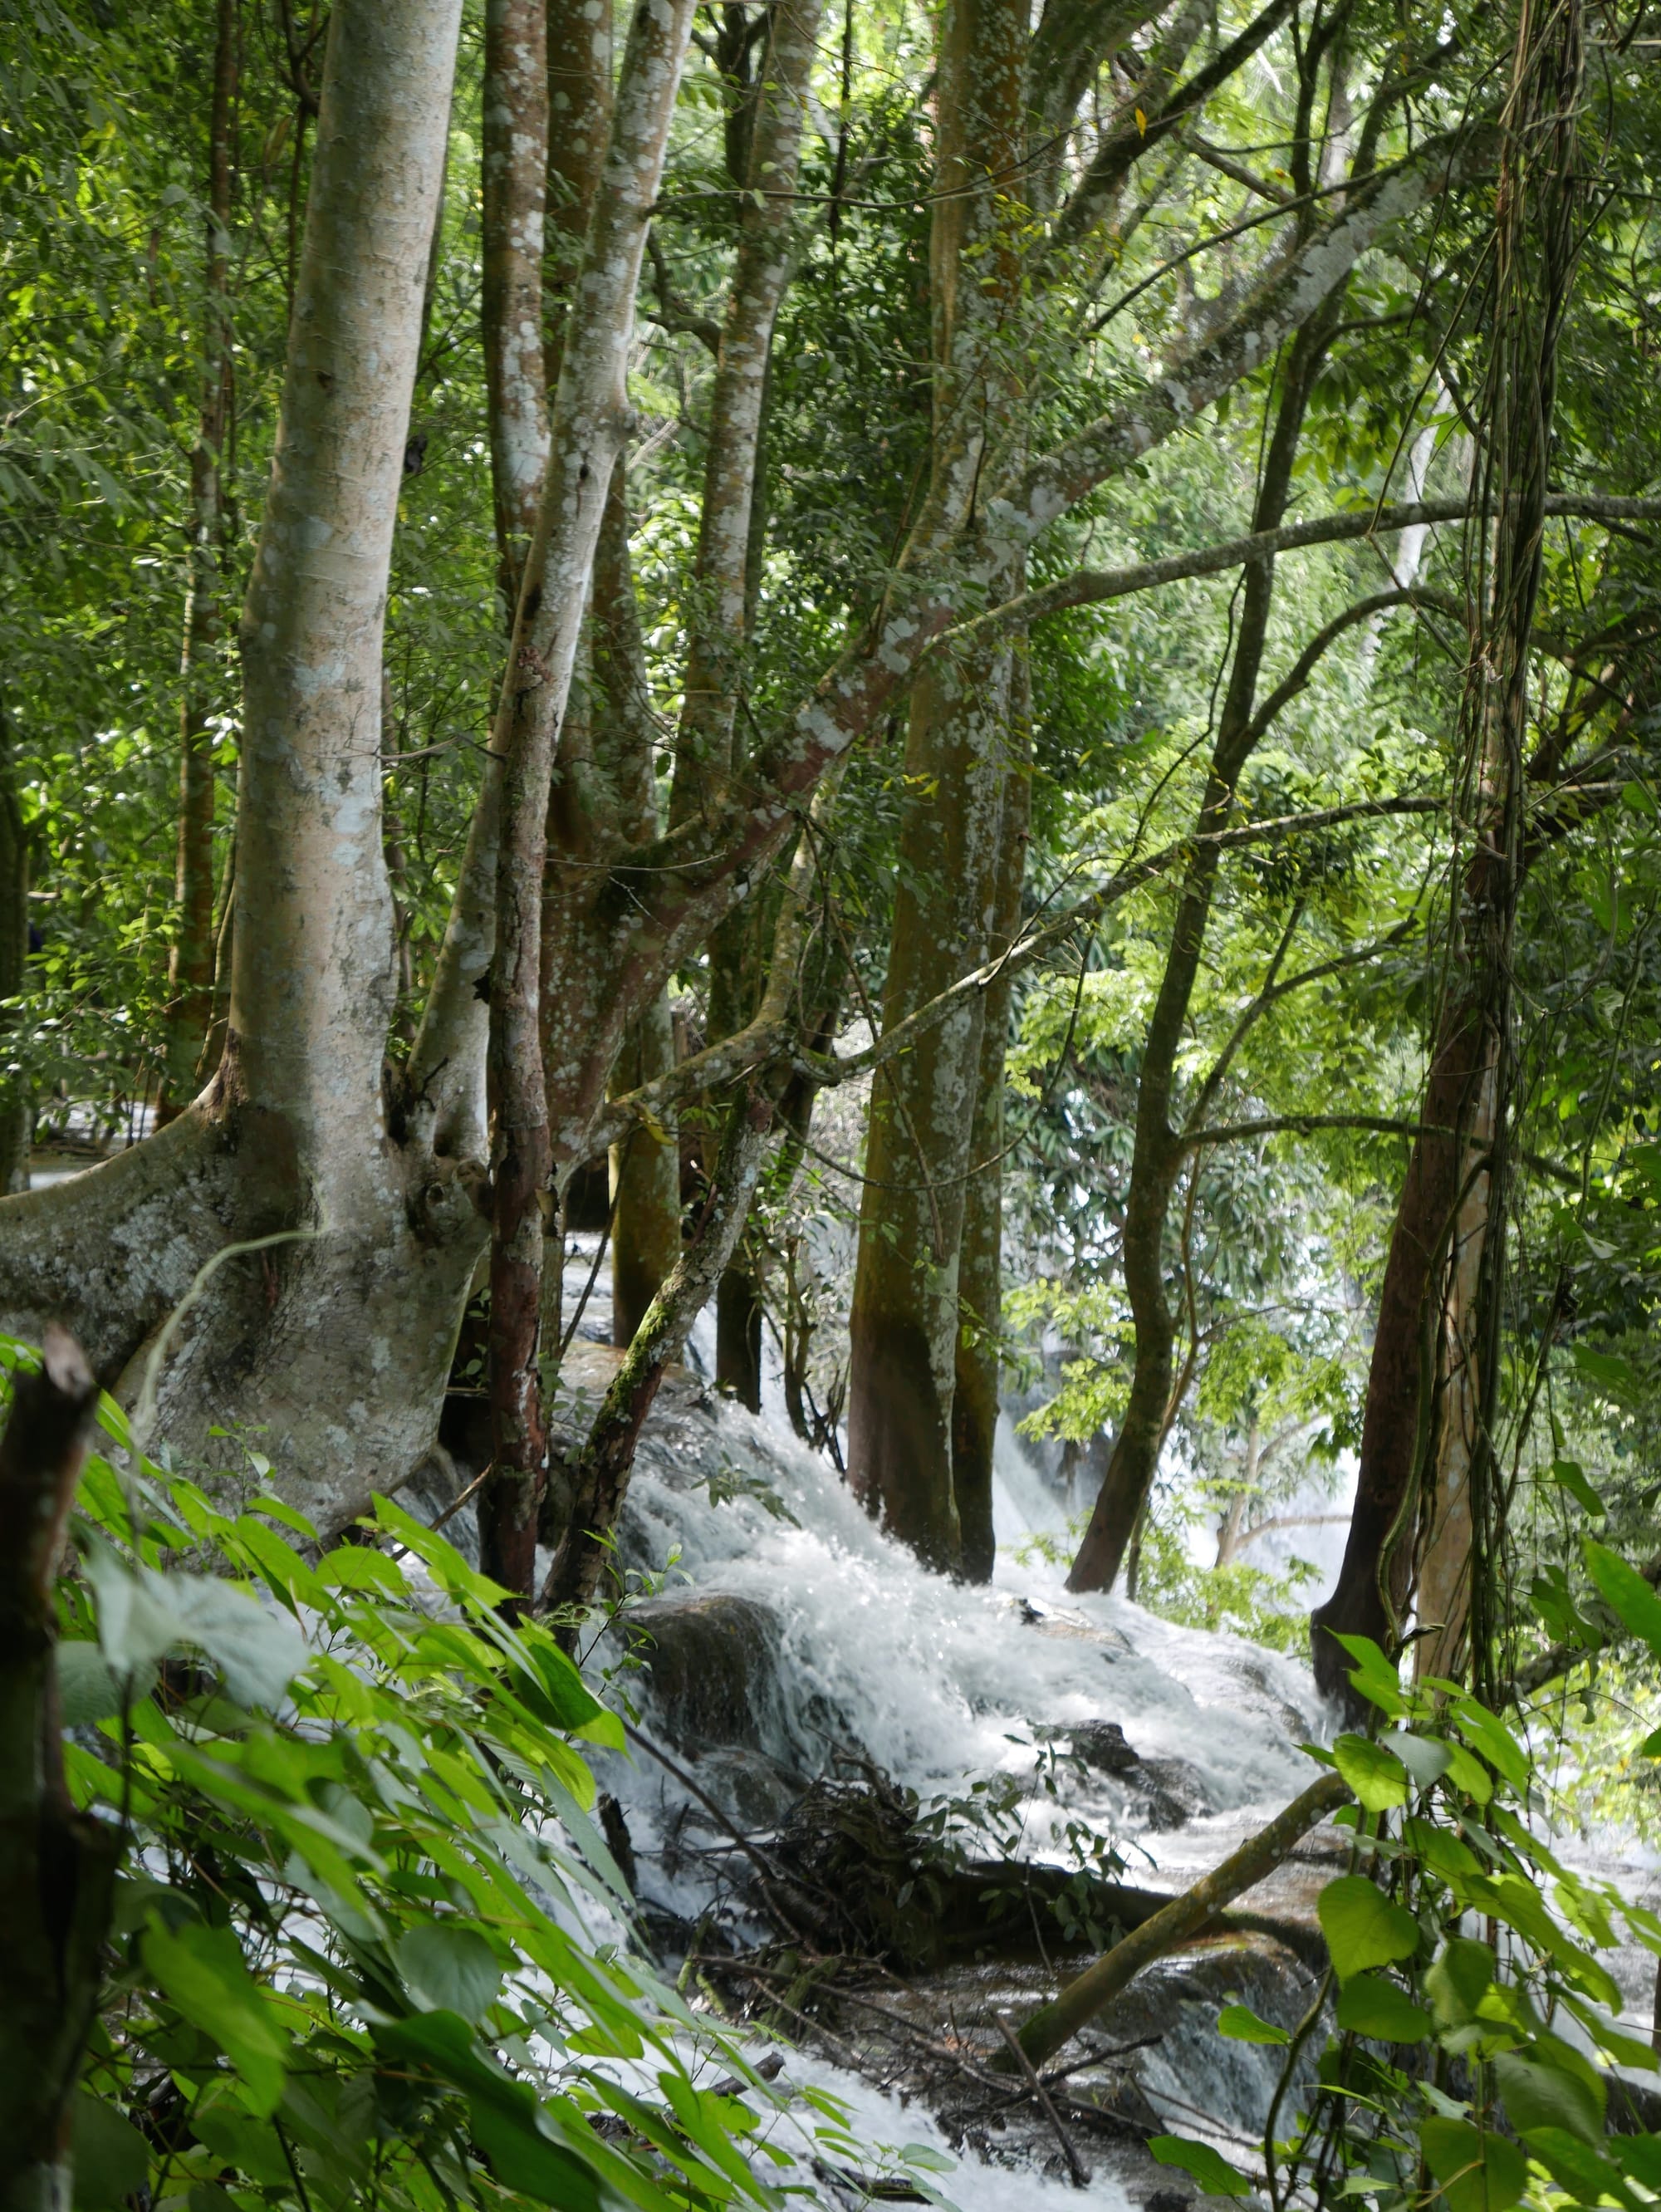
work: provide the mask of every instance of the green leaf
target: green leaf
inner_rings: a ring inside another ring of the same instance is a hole
[[[1151,2138],[1146,2147],[1160,2163],[1185,2171],[1194,2179],[1203,2194],[1235,2198],[1251,2193],[1253,2185],[1250,2179],[1226,2160],[1213,2146],[1190,2139],[1166,2136]]]
[[[1334,1632],[1334,1639],[1357,1662],[1349,1673],[1349,1681],[1356,1691],[1391,1717],[1399,1717],[1408,1710],[1401,1691],[1398,1671],[1373,1639]]]
[[[263,2117],[269,2117],[280,2101],[291,2043],[270,2000],[251,1976],[236,1936],[229,1928],[192,1924],[174,1934],[154,1917],[142,1944],[143,1962],[155,1980],[184,2017],[214,2039],[231,2059],[247,2087],[251,2105]]]
[[[1476,2018],[1478,2005],[1494,1980],[1495,1966],[1494,1954],[1487,1944],[1473,1939],[1457,1937],[1451,1939],[1424,1975],[1424,1985],[1441,2024],[1450,2027],[1465,2025]]]
[[[1244,2003],[1235,2002],[1224,2007],[1218,2015],[1216,2024],[1219,2033],[1227,2039],[1256,2045],[1286,2045],[1291,2040],[1286,2031],[1262,2019]]]
[[[1442,1741],[1400,1731],[1392,1731],[1379,1740],[1381,1745],[1398,1759],[1421,1789],[1428,1789],[1449,1771],[1452,1762],[1451,1747]]]
[[[117,1677],[142,1673],[179,1644],[197,1644],[218,1668],[233,1698],[244,1705],[277,1704],[309,1656],[303,1636],[293,1619],[261,1603],[248,1592],[217,1577],[131,1567],[105,1544],[94,1544],[88,1552],[86,1571],[98,1597],[99,1640],[109,1666]]]
[[[1630,1633],[1644,1641],[1657,1657],[1661,1657],[1661,1600],[1646,1579],[1617,1554],[1587,1537],[1583,1543],[1588,1571],[1597,1589]]]
[[[1623,2188],[1618,2171],[1612,2163],[1561,2128],[1543,2127],[1529,2130],[1526,2147],[1545,2166],[1555,2180],[1585,2205],[1597,2205],[1606,2194],[1636,2208],[1636,2200]]]
[[[1597,1352],[1582,1343],[1573,1346],[1571,1357],[1579,1372],[1616,1404],[1629,1407],[1640,1403],[1645,1395],[1645,1382],[1631,1362],[1620,1355]]]
[[[1380,1745],[1356,1734],[1340,1735],[1332,1747],[1335,1764],[1364,1808],[1379,1813],[1405,1802],[1410,1791],[1408,1774],[1401,1760]]]
[[[384,2053],[423,2063],[467,2095],[474,2138],[488,2160],[496,2179],[506,2186],[570,2212],[610,2212],[615,2200],[591,2168],[542,2132],[537,2100],[529,2084],[514,2079],[479,2054],[469,2024],[453,2013],[438,2011],[376,2026],[375,2040]]]
[[[1461,1699],[1455,1710],[1456,1722],[1470,1742],[1520,1795],[1526,1792],[1529,1777],[1528,1758],[1508,1727],[1494,1714],[1469,1698]]]
[[[1605,1517],[1606,1509],[1600,1497],[1585,1476],[1579,1463],[1567,1459],[1556,1459],[1551,1464],[1550,1474],[1555,1482],[1575,1499],[1591,1517]]]
[[[127,2202],[146,2190],[149,2175],[149,2154],[145,2138],[113,2105],[81,2087],[76,2092],[70,2116],[76,2212],[123,2212]]]
[[[1361,1973],[1352,1978],[1341,1990],[1337,2012],[1338,2027],[1375,2039],[1395,2044],[1415,2044],[1428,2039],[1433,2025],[1430,2016],[1397,1985],[1372,1974]]]
[[[1661,1758],[1661,1728],[1658,1728],[1644,1738],[1637,1746],[1635,1755],[1653,1759]]]
[[[1361,1875],[1343,1876],[1325,1885],[1318,1899],[1318,1914],[1338,1978],[1343,1982],[1360,1972],[1410,1956],[1418,1946],[1420,1932],[1415,1918],[1403,1908],[1390,1902],[1372,1881]]]
[[[1537,2128],[1560,2129],[1595,2146],[1603,2138],[1603,2101],[1578,2074],[1532,2056],[1507,2052],[1496,2055],[1493,2062],[1496,2080],[1507,2116],[1520,2136]]]
[[[1433,2117],[1421,2124],[1421,2142],[1427,2165],[1441,2186],[1451,2212],[1506,2212],[1521,2199],[1527,2184],[1527,2160],[1515,2144],[1490,2132],[1483,2133],[1465,2121]]]
[[[501,1969],[492,1947],[476,1929],[448,1921],[421,1923],[410,1928],[396,1943],[393,1956],[405,1988],[423,2010],[452,2012],[476,2024],[494,2001],[501,1982]]]
[[[118,1717],[123,1709],[123,1694],[96,1643],[82,1641],[58,1644],[54,1658],[62,1725],[70,1729],[91,1725],[101,1720]]]

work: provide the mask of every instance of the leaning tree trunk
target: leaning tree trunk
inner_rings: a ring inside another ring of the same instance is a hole
[[[1131,1390],[1104,1480],[1067,1581],[1070,1591],[1111,1590],[1149,1500],[1173,1412],[1175,1326],[1167,1287],[1165,1245],[1170,1203],[1190,1151],[1171,1119],[1177,1062],[1203,953],[1220,859],[1215,842],[1197,845],[1183,883],[1164,975],[1145,1039],[1139,1073],[1132,1169],[1123,1237],[1125,1280],[1136,1334]],[[1256,561],[1246,569],[1240,631],[1197,828],[1202,836],[1223,829],[1233,810],[1238,782],[1262,729],[1253,713],[1273,592],[1274,562]],[[1294,342],[1254,512],[1254,529],[1272,529],[1284,515],[1305,412],[1342,295],[1334,295]]]
[[[494,1190],[489,1329],[493,1471],[480,1503],[482,1554],[487,1572],[525,1597],[532,1588],[538,1498],[547,1467],[547,1434],[538,1365],[544,1237],[543,1207],[551,1194],[553,1165],[540,1014],[543,878],[548,854],[548,815],[556,749],[572,683],[597,540],[615,464],[631,420],[625,373],[646,228],[658,191],[690,25],[693,0],[646,0],[633,16],[578,295],[582,307],[566,331],[541,513],[525,565],[514,639],[493,744],[502,762],[494,953],[490,990],[489,1063]]]
[[[984,1006],[972,995],[880,1076],[872,1093],[850,1331],[849,1477],[868,1509],[932,1566],[955,1569],[962,1549],[953,1470],[953,1409],[959,1330],[959,1274],[967,1170],[979,1085]],[[1017,404],[1021,267],[1009,180],[1021,173],[1029,10],[1010,0],[955,0],[941,29],[937,181],[930,245],[935,397],[928,526],[947,516],[986,541],[975,507],[985,459],[1002,444]],[[1009,684],[1009,649],[983,646],[931,661],[912,690],[909,716],[899,871],[883,1012],[886,1031],[983,958],[996,903]],[[985,572],[1000,598],[1018,571],[1013,555],[985,543]]]
[[[1523,814],[1530,641],[1540,585],[1559,342],[1577,262],[1577,213],[1585,185],[1576,155],[1584,63],[1579,0],[1540,16],[1529,0],[1520,10],[1497,191],[1492,351],[1482,402],[1486,447],[1482,488],[1494,516],[1486,593],[1476,607],[1463,707],[1467,815],[1482,826],[1458,889],[1453,979],[1388,1255],[1368,1380],[1355,1504],[1337,1589],[1311,1618],[1316,1680],[1327,1696],[1346,1696],[1349,1661],[1335,1636],[1365,1635],[1393,1652],[1402,1638],[1421,1536],[1417,1614],[1430,1634],[1420,1672],[1486,1674],[1494,1625],[1476,1558],[1500,1514],[1494,1484],[1510,1091],[1512,935],[1525,859]]]
[[[215,949],[213,836],[215,809],[215,738],[212,720],[225,601],[224,452],[230,413],[232,359],[228,274],[233,167],[233,113],[238,72],[239,27],[234,0],[218,0],[211,100],[201,407],[191,463],[191,499],[188,581],[181,672],[179,819],[176,869],[177,934],[170,955],[164,1065],[159,1114],[168,1118],[193,1094],[211,1020]]]

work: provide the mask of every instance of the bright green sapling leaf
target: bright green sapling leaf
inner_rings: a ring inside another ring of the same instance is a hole
[[[1373,1881],[1361,1875],[1349,1875],[1327,1883],[1318,1899],[1318,1914],[1337,1972],[1342,1982],[1363,1971],[1411,1956],[1420,1942],[1420,1927],[1411,1913],[1388,1900]]]
[[[1432,2031],[1431,2017],[1396,1984],[1368,1972],[1352,1977],[1341,1990],[1337,2009],[1338,2027],[1374,2039],[1396,2044],[1415,2044],[1427,2039]]]
[[[1370,1812],[1381,1812],[1405,1803],[1409,1791],[1409,1777],[1401,1759],[1379,1744],[1357,1734],[1341,1735],[1332,1746],[1335,1764],[1362,1806]]]
[[[1224,2007],[1218,2015],[1216,2024],[1219,2033],[1227,2039],[1252,2044],[1284,2046],[1291,2040],[1286,2031],[1262,2019],[1244,2003],[1235,2002]]]
[[[1523,2197],[1527,2184],[1527,2161],[1515,2143],[1462,2120],[1437,2117],[1422,2122],[1420,2136],[1427,2165],[1440,2185],[1451,2212],[1506,2212]]]
[[[1186,2172],[1206,2195],[1235,2198],[1251,2193],[1253,2185],[1250,2179],[1225,2160],[1212,2145],[1189,2139],[1164,2136],[1149,2139],[1147,2148],[1160,2163]]]

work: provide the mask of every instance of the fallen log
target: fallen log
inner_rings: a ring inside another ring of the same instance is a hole
[[[1310,1830],[1352,1794],[1340,1775],[1325,1772],[1263,1830],[1246,1842],[1216,1869],[1131,1931],[1024,2023],[1017,2037],[1022,2054],[1034,2068],[1040,2067],[1094,2017],[1144,1966],[1205,1930],[1228,1903],[1266,1877]]]

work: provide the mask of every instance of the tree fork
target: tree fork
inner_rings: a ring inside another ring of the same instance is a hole
[[[533,1589],[537,1504],[547,1468],[547,1435],[538,1370],[544,1216],[553,1172],[540,1006],[543,890],[550,787],[611,472],[630,420],[625,368],[647,224],[658,185],[691,20],[692,0],[646,0],[633,15],[602,185],[597,201],[577,296],[581,304],[565,334],[543,495],[529,554],[492,747],[502,761],[488,1051],[494,1182],[489,1354],[494,1472],[480,1502],[482,1557],[486,1571],[523,1599]]]

